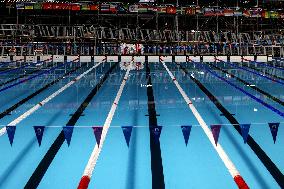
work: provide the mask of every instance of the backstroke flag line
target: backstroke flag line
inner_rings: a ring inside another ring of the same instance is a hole
[[[247,141],[247,139],[250,127],[251,124],[240,124],[242,136],[245,144]]]
[[[274,144],[275,144],[277,137],[278,130],[280,123],[268,123],[270,128],[271,133],[273,138]]]
[[[122,126],[122,130],[126,141],[128,147],[129,147],[130,137],[131,139],[132,129],[134,127],[130,126]]]
[[[220,132],[221,128],[221,125],[211,125],[211,132],[212,132],[215,143],[217,145]]]
[[[92,127],[93,129],[97,144],[100,145],[100,141],[103,128],[102,126],[96,126]]]
[[[12,146],[14,138],[16,127],[14,126],[6,126],[6,128],[9,140],[11,146]]]
[[[41,143],[45,127],[43,126],[34,126],[34,129],[35,133],[39,146],[41,146]]]
[[[70,146],[70,144],[73,132],[74,127],[72,126],[64,126],[63,129],[64,136],[67,142],[68,146]]]
[[[193,126],[181,126],[181,128],[185,142],[186,146],[188,145],[188,142],[192,127]]]

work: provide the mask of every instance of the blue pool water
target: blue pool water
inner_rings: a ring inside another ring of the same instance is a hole
[[[240,123],[252,123],[249,133],[280,171],[284,175],[284,118],[229,84],[219,79],[205,69],[205,67],[220,76],[278,110],[284,112],[284,106],[279,104],[233,78],[212,67],[201,66],[194,63],[186,63],[180,64],[188,70],[189,74],[185,74],[181,68],[172,63],[166,63],[209,127],[212,124],[223,124],[218,141],[250,187],[254,189],[281,188],[248,144],[244,144],[243,138],[237,132],[226,118],[206,95],[188,76],[192,75],[202,83]],[[158,125],[163,126],[160,138],[160,144],[165,188],[173,189],[196,188],[237,188],[236,184],[213,147],[166,71],[160,63],[149,63],[150,67],[156,108]],[[132,189],[151,189],[154,176],[152,178],[148,106],[146,73],[145,69],[137,71],[131,71],[114,116],[90,183],[89,188],[103,189],[107,188]],[[0,136],[1,153],[0,170],[0,188],[7,189],[24,187],[62,129],[98,82],[114,63],[106,63],[101,65],[17,125],[13,146],[10,146],[7,134]],[[79,182],[96,142],[91,126],[102,126],[105,121],[125,73],[117,66],[85,109],[82,116],[76,121],[70,147],[65,141],[52,161],[39,184],[38,188],[76,188]],[[74,67],[74,65],[66,65],[63,70],[58,70],[18,85],[1,93],[0,104],[0,111],[2,112]],[[276,97],[284,102],[284,90],[283,85],[243,70],[234,68],[228,64],[216,63],[218,67],[224,69]],[[88,64],[26,102],[0,120],[1,127],[3,127],[92,66]],[[37,143],[33,127],[37,125],[46,126],[41,147]],[[269,122],[280,122],[276,144],[274,144],[268,125]],[[134,126],[129,147],[126,145],[121,126]],[[187,146],[186,147],[181,129],[181,125],[193,125]],[[16,74],[1,75],[1,83],[24,73],[19,70]],[[284,71],[278,71],[278,75],[283,77]]]

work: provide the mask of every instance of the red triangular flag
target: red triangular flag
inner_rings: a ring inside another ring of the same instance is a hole
[[[101,136],[103,128],[102,126],[96,126],[92,127],[93,129],[97,144],[98,144],[99,147],[100,144]]]
[[[221,125],[211,125],[211,132],[212,132],[215,143],[217,146],[220,131],[221,127]]]

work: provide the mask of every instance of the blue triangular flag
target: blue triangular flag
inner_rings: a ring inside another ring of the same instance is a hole
[[[221,129],[221,125],[211,125],[211,132],[212,132],[215,143],[217,146],[220,131]]]
[[[122,126],[123,133],[128,147],[129,147],[130,137],[131,139],[132,128],[134,127],[130,126]]]
[[[64,126],[63,128],[64,136],[67,142],[68,146],[70,146],[70,144],[73,132],[74,127],[72,126]]]
[[[193,126],[181,126],[182,131],[184,138],[186,146],[188,145],[188,142],[190,134],[192,127]]]
[[[36,135],[36,137],[38,141],[39,146],[41,146],[41,143],[44,131],[45,127],[43,126],[34,126],[34,130]]]
[[[274,144],[275,144],[277,136],[278,130],[280,123],[268,123],[270,128],[271,133],[273,138]]]
[[[159,142],[160,134],[161,134],[162,126],[153,126],[155,127],[151,127],[151,132],[153,135],[155,142]]]
[[[244,142],[245,144],[247,141],[247,139],[250,127],[251,124],[240,124],[242,135]]]
[[[6,129],[8,136],[11,146],[12,146],[14,138],[16,127],[17,126],[6,126]]]
[[[93,129],[97,144],[98,144],[98,147],[100,145],[100,141],[103,128],[104,127],[99,126],[95,126],[91,128],[93,128]]]

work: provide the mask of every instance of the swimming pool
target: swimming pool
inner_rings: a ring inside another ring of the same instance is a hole
[[[144,68],[140,70],[131,70],[120,98],[90,182],[89,188],[124,188],[129,189],[164,188],[238,188],[233,178],[207,137],[196,118],[163,65],[163,63],[144,63]],[[250,188],[281,188],[283,184],[284,158],[284,143],[283,118],[280,114],[284,111],[284,95],[283,84],[284,70],[265,66],[269,63],[263,65],[221,62],[217,63],[206,63],[192,62],[176,64],[164,62],[207,125],[222,125],[218,141]],[[101,63],[36,111],[16,125],[16,130],[12,148],[6,134],[0,136],[1,151],[0,172],[0,188],[73,188],[77,187],[96,142],[91,126],[103,126],[109,113],[126,72],[118,63]],[[72,64],[68,64],[32,79],[18,84],[1,92],[1,113],[54,80],[60,78],[57,82],[43,90],[7,114],[3,114],[0,123],[3,127],[73,80],[81,74],[92,68],[93,64]],[[251,124],[246,145],[242,136],[232,124],[236,122],[242,124]],[[74,127],[70,147],[64,140],[62,129],[65,125]],[[24,74],[21,69],[16,72],[1,75],[1,84]],[[42,142],[39,148],[33,126],[45,126]],[[276,142],[274,145],[268,123],[280,123]],[[121,126],[133,126],[129,147],[127,146]],[[153,134],[149,128],[162,125],[159,141],[153,141]],[[186,146],[181,126],[192,126],[187,146]],[[28,76],[3,85],[1,89],[27,78]],[[68,75],[64,73],[77,69]],[[33,76],[41,72],[38,70]]]

